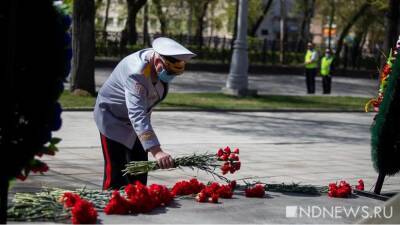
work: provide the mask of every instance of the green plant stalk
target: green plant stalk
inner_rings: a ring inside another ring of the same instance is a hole
[[[221,161],[219,161],[215,154],[204,153],[199,155],[195,154],[188,156],[178,157],[174,159],[174,168],[178,168],[183,169],[184,167],[188,167],[192,169],[192,170],[197,169],[204,171],[209,174],[227,182],[230,180],[214,171],[221,166]],[[128,163],[123,171],[124,175],[138,175],[154,171],[160,169],[156,161],[133,161]]]

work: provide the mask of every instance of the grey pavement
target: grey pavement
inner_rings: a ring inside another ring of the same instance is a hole
[[[257,75],[249,74],[249,88],[258,90],[260,94],[273,95],[306,95],[306,88],[304,75]],[[225,85],[227,74],[199,71],[186,71],[182,76],[175,79],[171,84],[170,91],[173,92],[219,92]],[[332,95],[339,96],[350,96],[373,97],[377,94],[378,86],[378,82],[376,79],[333,77],[332,80]],[[105,81],[112,71],[112,68],[96,68],[95,74],[96,82],[96,87],[99,88]],[[321,77],[318,76],[316,80],[316,95],[321,95],[322,91]]]
[[[213,152],[223,146],[240,147],[241,153],[242,169],[236,174],[227,176],[231,179],[254,177],[258,180],[270,183],[284,183],[299,182],[306,184],[324,185],[343,179],[354,185],[361,178],[365,181],[366,189],[371,190],[377,177],[371,162],[369,128],[373,117],[372,113],[274,113],[262,112],[258,113],[234,112],[159,112],[153,112],[152,122],[163,148],[175,156],[200,152]],[[248,199],[239,194],[233,200],[223,200],[222,204],[213,205],[196,203],[192,200],[178,200],[174,206],[158,210],[152,214],[133,216],[101,216],[104,223],[347,223],[357,221],[358,218],[350,217],[317,219],[303,218],[293,219],[285,217],[285,206],[310,206],[315,205],[323,207],[344,206],[374,206],[383,204],[383,202],[360,196],[349,199],[331,199],[324,195],[320,196],[289,195],[269,192],[266,199]],[[91,112],[63,112],[63,128],[53,135],[63,139],[59,145],[60,151],[55,157],[43,157],[50,167],[50,171],[44,175],[34,175],[24,182],[17,182],[11,191],[31,191],[43,186],[69,188],[79,188],[83,187],[100,189],[103,176],[103,159],[99,139],[99,134],[94,124]],[[188,170],[155,171],[149,175],[149,183],[158,183],[170,186],[179,180],[196,176],[204,182],[214,179],[203,172]],[[385,192],[400,191],[400,176],[387,178],[383,188]]]

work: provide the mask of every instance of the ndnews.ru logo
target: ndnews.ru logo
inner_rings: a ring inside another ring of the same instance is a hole
[[[331,218],[336,219],[353,217],[354,218],[383,218],[390,219],[393,215],[393,207],[375,206],[372,207],[368,206],[333,206],[329,207],[323,206],[286,206],[286,218]]]

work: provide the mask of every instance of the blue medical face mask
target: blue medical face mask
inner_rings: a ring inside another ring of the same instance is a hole
[[[159,73],[158,74],[159,79],[164,82],[168,83],[172,81],[175,77],[175,75],[172,75],[168,74],[168,73],[165,69],[161,69],[163,70]]]

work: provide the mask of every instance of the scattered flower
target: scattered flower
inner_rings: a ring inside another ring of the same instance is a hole
[[[351,195],[352,189],[350,185],[345,181],[340,181],[339,185],[338,185],[335,183],[330,183],[329,186],[328,195],[329,197],[344,198],[348,197]]]
[[[60,202],[64,204],[64,207],[71,211],[71,222],[74,224],[95,224],[97,221],[97,217],[98,215],[93,204],[93,203],[81,198],[79,195],[71,192],[66,192],[62,196],[61,195]]]
[[[132,206],[131,202],[128,201],[128,200],[121,196],[118,190],[115,190],[112,195],[111,199],[110,200],[104,209],[105,214],[109,215],[112,214],[118,214],[120,215],[129,214],[131,210]]]
[[[95,224],[97,220],[97,216],[98,216],[97,212],[95,209],[93,204],[85,200],[81,199],[76,202],[76,204],[72,207],[71,212],[72,216],[71,220],[73,224]]]
[[[358,186],[357,184],[355,188],[358,190],[364,191],[364,183],[362,179],[359,179],[358,182]]]
[[[245,189],[245,195],[246,197],[250,197],[261,198],[265,196],[265,186],[260,184],[256,184],[254,187],[250,187]]]

